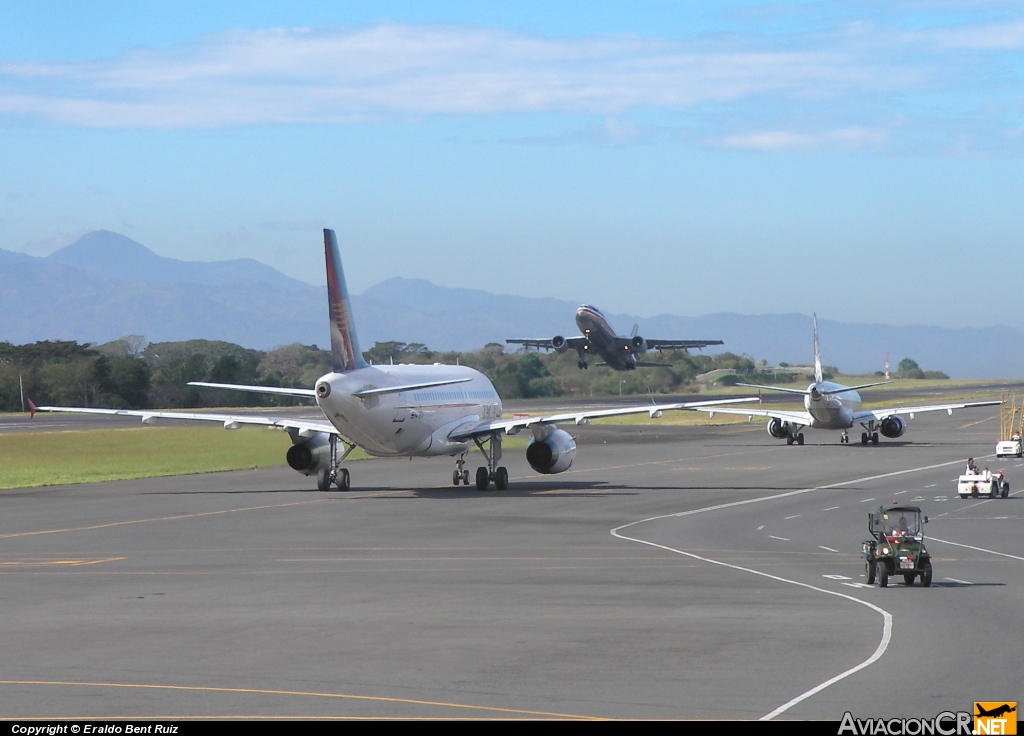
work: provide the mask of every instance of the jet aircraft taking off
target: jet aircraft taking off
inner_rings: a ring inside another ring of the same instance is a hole
[[[724,413],[768,417],[767,430],[772,437],[786,440],[787,444],[804,444],[802,429],[806,426],[822,429],[841,430],[840,443],[849,443],[848,429],[859,423],[865,430],[861,436],[861,444],[878,444],[880,433],[887,438],[897,438],[903,435],[907,424],[900,415],[907,414],[912,420],[916,413],[945,410],[951,416],[953,409],[997,405],[1000,401],[893,407],[874,410],[862,409],[861,399],[856,390],[891,382],[885,381],[849,387],[823,380],[816,316],[813,319],[815,380],[805,389],[749,384],[736,384],[741,386],[796,394],[804,397],[805,412],[765,409],[752,410],[709,407],[706,411]]]
[[[652,405],[564,413],[545,416],[503,419],[501,400],[488,378],[470,367],[443,365],[367,365],[360,350],[334,231],[324,230],[330,324],[332,371],[317,380],[313,389],[234,385],[194,382],[189,385],[314,398],[327,420],[288,419],[243,415],[58,407],[29,407],[34,411],[51,411],[138,416],[148,425],[162,419],[198,420],[222,423],[225,429],[236,429],[245,424],[275,427],[287,431],[293,441],[285,456],[289,466],[306,476],[316,476],[319,490],[326,491],[332,486],[343,491],[350,488],[350,472],[341,464],[357,445],[373,456],[457,456],[452,483],[470,484],[470,473],[464,467],[470,446],[476,443],[488,464],[476,471],[475,485],[485,491],[492,482],[499,491],[508,487],[508,470],[500,465],[502,436],[529,430],[533,436],[526,452],[527,461],[538,473],[553,474],[569,470],[576,455],[575,438],[555,425],[560,422],[589,423],[591,419],[644,412],[654,418],[666,410],[695,409],[757,399],[737,399]]]
[[[571,337],[556,336],[550,339],[507,339],[506,343],[562,352],[568,349],[576,350],[579,356],[578,367],[585,370],[588,366],[587,355],[598,354],[605,361],[597,365],[606,365],[618,371],[633,370],[638,367],[667,367],[672,364],[639,361],[637,357],[650,350],[701,348],[706,346],[723,344],[722,340],[646,340],[638,334],[638,326],[634,325],[633,331],[629,337],[617,335],[601,312],[595,306],[583,305],[576,310],[575,321],[583,335]]]

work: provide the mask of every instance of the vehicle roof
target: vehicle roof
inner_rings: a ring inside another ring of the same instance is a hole
[[[906,506],[899,506],[881,507],[881,512],[902,511],[907,511],[919,513],[922,511],[920,507],[916,506],[904,505]]]

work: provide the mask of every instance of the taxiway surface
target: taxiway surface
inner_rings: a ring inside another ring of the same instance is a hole
[[[1024,462],[988,459],[998,428],[997,411],[987,408],[915,418],[904,437],[875,446],[839,445],[838,433],[806,430],[807,445],[790,447],[769,438],[762,424],[711,428],[581,427],[576,465],[571,472],[546,478],[530,471],[522,451],[505,451],[513,487],[506,492],[453,488],[450,459],[369,461],[350,464],[355,492],[319,494],[311,480],[282,469],[0,492],[0,717],[151,717],[155,716],[724,718],[811,718],[933,716],[943,710],[970,710],[973,700],[1023,699],[1022,642],[1016,631],[1024,580],[1021,500],[965,501],[955,497],[955,480],[967,455],[1006,470],[1013,492],[1024,485]],[[860,552],[869,509],[896,500],[916,503],[932,518],[925,529],[936,572],[933,587],[864,588]]]

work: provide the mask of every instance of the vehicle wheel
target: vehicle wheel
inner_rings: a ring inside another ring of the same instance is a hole
[[[462,473],[457,469],[453,471],[453,485],[458,486],[462,478]]]
[[[804,436],[801,432],[796,436],[796,440],[797,444],[801,446],[804,445]]]
[[[1002,494],[1001,494],[1004,499],[1008,498],[1009,492],[1009,484],[1004,482],[1002,488]]]
[[[871,436],[871,440],[872,444],[877,445],[879,441],[879,436],[877,432],[873,432]]]
[[[317,487],[320,492],[327,492],[329,489],[329,478],[327,469],[321,469],[317,475]]]
[[[905,584],[908,587],[913,585],[915,577],[915,575],[911,573],[906,573],[903,575]]]
[[[876,577],[876,572],[875,565],[873,561],[865,561],[865,569],[866,583],[869,585],[874,585]]]
[[[887,566],[884,562],[879,562],[877,565],[877,577],[879,588],[886,588],[888,585],[888,578],[889,574]]]
[[[470,470],[464,470],[462,474],[463,484],[467,487],[470,483]]]
[[[508,470],[504,467],[497,467],[495,474],[495,488],[500,491],[502,490],[506,490],[508,486]]]
[[[346,468],[342,468],[339,472],[336,481],[337,487],[339,491],[346,492],[350,490],[350,471]]]
[[[868,441],[868,437],[867,433],[862,433],[861,442],[862,445],[866,445]]]
[[[932,569],[930,560],[922,564],[921,583],[922,587],[930,587],[932,582]]]
[[[960,498],[963,499],[967,499],[968,497],[968,495],[966,494],[960,494]]]
[[[476,473],[476,488],[481,491],[487,490],[490,482],[488,471],[488,469],[484,467],[479,467]]]

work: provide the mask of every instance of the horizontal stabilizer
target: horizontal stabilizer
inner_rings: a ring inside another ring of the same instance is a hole
[[[278,395],[310,397],[315,397],[316,393],[314,389],[291,388],[264,386],[238,385],[203,382],[189,382],[188,385],[210,388],[235,390]]]
[[[634,363],[638,367],[673,367],[673,364],[669,364],[638,361]]]
[[[467,382],[472,380],[470,377],[438,381],[387,387],[366,389],[354,392],[354,396],[361,398],[377,395],[389,394],[415,390],[419,390],[436,387]]]

